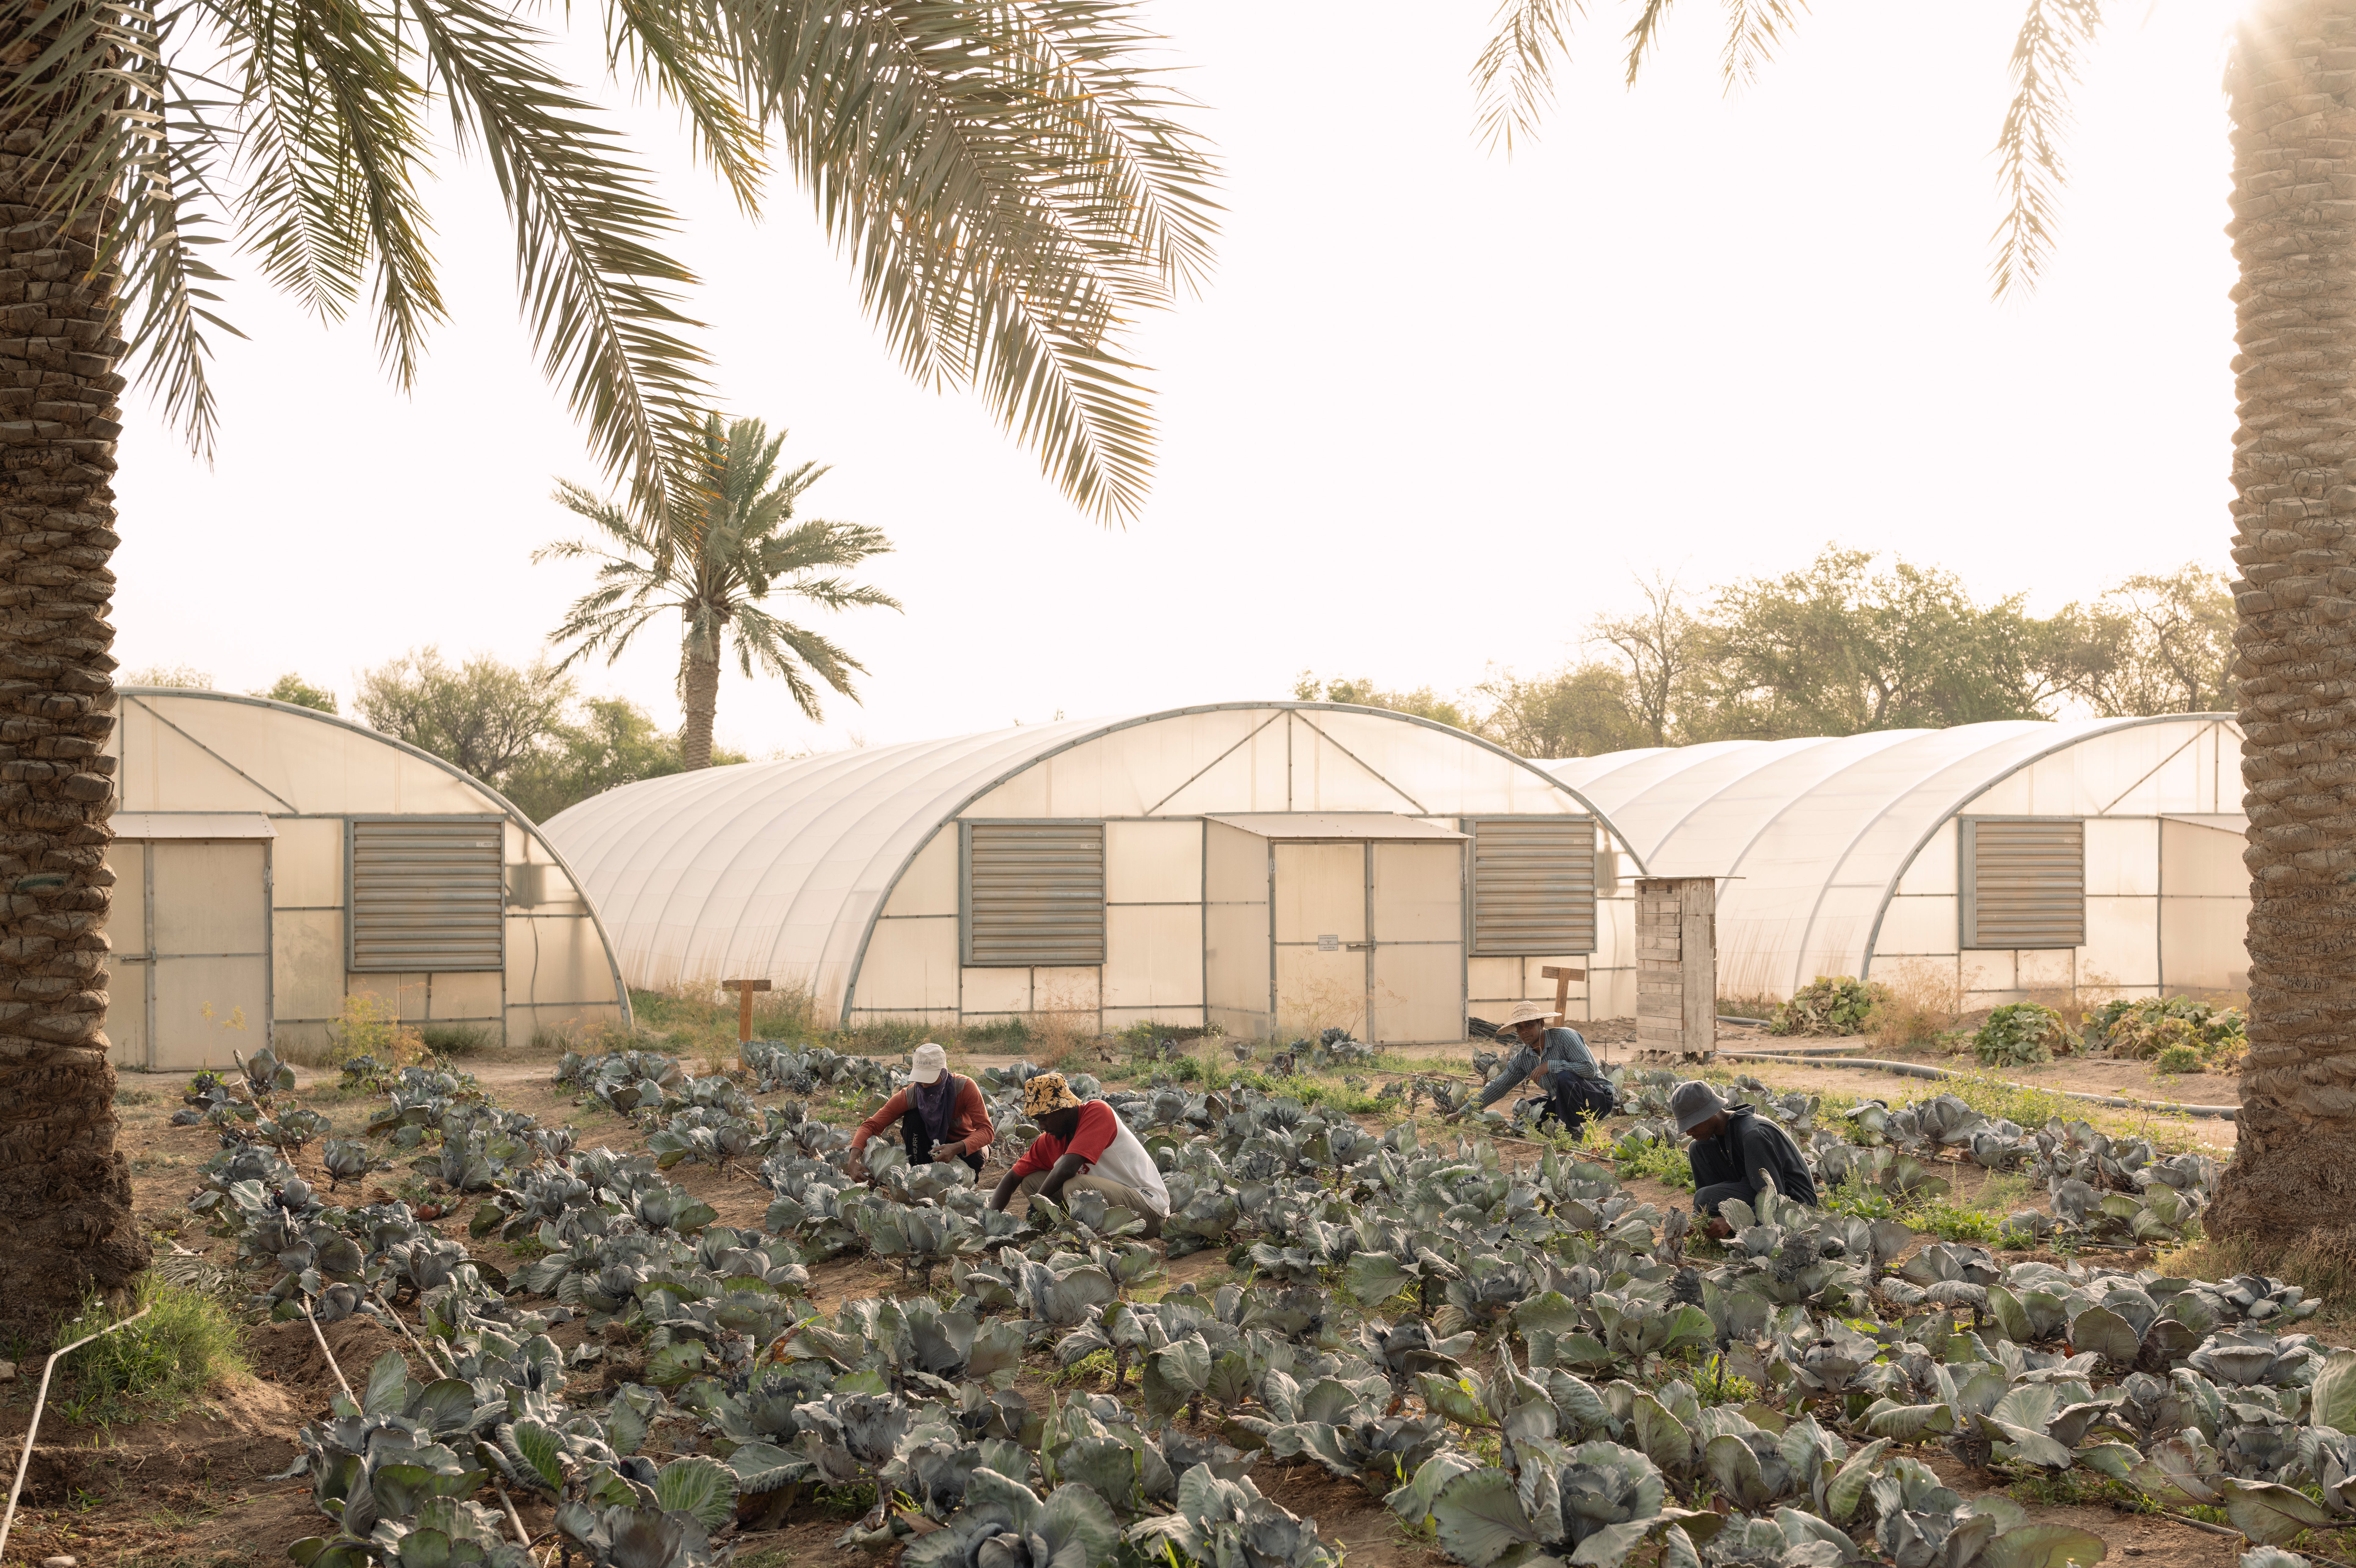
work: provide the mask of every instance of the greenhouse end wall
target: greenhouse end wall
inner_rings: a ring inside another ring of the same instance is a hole
[[[2175,994],[2227,997],[2246,987],[2247,873],[2242,869],[2238,728],[2228,715],[2182,715],[2136,720],[1994,722],[1951,729],[1646,751],[1548,763],[1631,835],[1655,873],[1721,876],[1719,995],[1782,998],[1816,976],[1860,976],[1968,1010],[2027,999],[2077,1001]],[[2049,945],[1996,944],[1965,925],[1965,824],[1986,833],[2030,828],[2077,836],[2081,930]]]
[[[820,1015],[850,1023],[1050,1020],[1079,1035],[1147,1025],[1220,1028],[1257,1036],[1322,1020],[1359,1031],[1385,1026],[1386,987],[1430,1019],[1444,1010],[1461,1040],[1461,1008],[1486,1017],[1555,991],[1536,971],[1565,955],[1455,958],[1443,1009],[1433,1010],[1445,955],[1403,950],[1454,941],[1407,933],[1430,925],[1430,900],[1406,895],[1373,933],[1365,1001],[1322,1008],[1288,996],[1270,965],[1269,847],[1258,848],[1258,891],[1226,874],[1217,819],[1258,816],[1281,838],[1310,816],[1361,818],[1318,828],[1339,841],[1459,840],[1471,818],[1592,822],[1602,861],[1622,871],[1636,864],[1624,843],[1573,791],[1487,741],[1408,716],[1336,704],[1233,703],[882,747],[628,784],[570,809],[548,825],[614,932],[628,982],[645,987],[714,986],[742,976],[807,990]],[[1011,830],[1101,839],[1100,944],[1085,960],[1016,962],[1013,947],[970,954],[966,858],[979,832],[996,844]],[[1573,1017],[1609,1016],[1633,1007],[1628,883],[1616,880],[1597,901],[1593,953],[1567,955],[1594,976],[1571,990]],[[1430,881],[1444,854],[1367,851],[1361,856],[1369,880]]]
[[[628,1017],[616,964],[595,916],[561,859],[536,829],[490,790],[436,759],[334,717],[268,701],[198,691],[126,689],[110,752],[118,758],[121,800],[109,861],[118,880],[108,931],[112,948],[109,1036],[118,1067],[170,1071],[224,1066],[266,1044],[304,1054],[327,1049],[351,999],[401,1023],[480,1029],[496,1043],[521,1043],[543,1029],[574,1037]],[[479,968],[354,966],[350,856],[355,823],[439,822],[496,837],[495,945]]]

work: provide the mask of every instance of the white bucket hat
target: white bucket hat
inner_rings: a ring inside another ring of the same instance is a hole
[[[947,1069],[947,1054],[944,1047],[935,1042],[925,1042],[917,1047],[912,1057],[911,1077],[916,1083],[928,1084],[937,1082]]]
[[[1534,1021],[1544,1023],[1558,1016],[1534,1003],[1526,1002],[1515,1007],[1496,1027],[1502,1031],[1522,1023]]]

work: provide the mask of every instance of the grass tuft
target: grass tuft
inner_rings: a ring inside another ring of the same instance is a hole
[[[216,1385],[250,1375],[230,1313],[216,1298],[150,1274],[142,1276],[130,1311],[151,1308],[148,1317],[79,1349],[59,1363],[71,1392],[59,1400],[60,1413],[82,1425],[111,1425],[139,1420],[171,1420],[182,1413]],[[57,1343],[65,1344],[115,1322],[117,1315],[93,1297],[72,1322],[59,1331]]]

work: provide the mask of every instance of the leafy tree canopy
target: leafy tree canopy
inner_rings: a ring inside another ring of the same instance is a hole
[[[1556,757],[1731,739],[1780,739],[2079,714],[2105,717],[2233,710],[2233,602],[2224,576],[2194,562],[2168,574],[2140,574],[2046,618],[2029,614],[2020,593],[1980,604],[1952,572],[1833,545],[1798,571],[1742,580],[1698,595],[1663,577],[1640,581],[1641,608],[1596,619],[1586,629],[1580,655],[1555,671],[1526,677],[1499,669],[1465,694],[1383,690],[1368,680],[1323,680],[1305,672],[1294,686],[1297,698],[1362,703],[1429,717],[1489,738],[1526,757]]]
[[[439,756],[502,794],[534,821],[542,821],[580,801],[615,786],[682,770],[679,736],[661,731],[648,712],[620,697],[582,697],[572,678],[540,661],[520,668],[483,654],[455,667],[431,646],[408,653],[362,674],[355,699],[355,714],[373,728]],[[715,748],[714,765],[745,762],[744,754]]]
[[[312,685],[296,673],[289,672],[281,676],[272,687],[253,691],[250,695],[332,714],[339,712],[336,696],[332,691]]]

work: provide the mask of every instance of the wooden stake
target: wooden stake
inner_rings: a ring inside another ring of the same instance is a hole
[[[752,998],[755,992],[769,992],[772,988],[772,983],[768,978],[756,979],[731,979],[723,982],[723,988],[737,990],[740,997],[740,1045],[752,1040]]]
[[[1582,967],[1546,965],[1540,969],[1541,977],[1556,981],[1555,1012],[1558,1022],[1567,1023],[1568,992],[1569,983],[1574,980],[1585,980],[1587,971]]]

